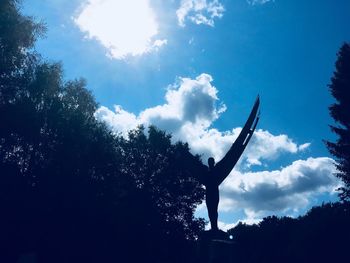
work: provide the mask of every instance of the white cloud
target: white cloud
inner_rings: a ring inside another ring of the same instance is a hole
[[[198,25],[202,24],[210,26],[214,26],[214,19],[222,17],[225,10],[223,5],[217,0],[210,1],[204,0],[182,0],[179,8],[176,12],[178,20],[179,25],[183,27],[185,26],[185,20],[189,20]]]
[[[311,158],[304,160],[299,160],[295,161],[290,165],[279,170],[269,171],[252,172],[244,173],[237,170],[232,171],[231,175],[225,180],[221,188],[221,198],[219,210],[228,211],[243,208],[248,218],[255,219],[261,218],[267,215],[279,212],[288,213],[298,212],[305,208],[322,193],[335,193],[335,189],[340,186],[340,182],[333,174],[335,170],[334,161],[330,158],[325,157]]]
[[[129,55],[134,56],[140,55],[157,49],[168,42],[164,39],[155,39],[158,33],[158,26],[155,15],[150,5],[149,0],[88,0],[74,20],[82,32],[86,33],[86,37],[92,39],[97,39],[108,51],[108,56],[118,59],[122,59]]]
[[[195,79],[183,78],[179,78],[176,84],[169,86],[165,96],[166,103],[144,110],[137,116],[122,109],[121,106],[115,106],[115,112],[114,112],[102,106],[96,113],[96,117],[105,121],[117,132],[123,132],[140,124],[143,124],[147,126],[152,124],[158,127],[174,134],[174,139],[178,140],[182,138],[183,133],[191,127],[196,131],[203,131],[210,126],[213,121],[217,119],[222,112],[225,111],[225,105],[217,105],[217,89],[211,83],[213,78],[208,74],[203,73]],[[121,122],[121,119],[128,119],[124,122]]]
[[[305,143],[303,144],[298,146],[299,151],[303,151],[309,148],[311,144],[312,143]]]
[[[105,122],[111,126],[116,133],[119,133],[126,137],[129,131],[136,128],[138,124],[142,124],[140,122],[135,115],[124,110],[119,106],[115,105],[114,107],[115,111],[114,112],[103,106],[98,109],[95,114],[96,118]]]
[[[155,48],[159,48],[167,44],[167,40],[165,39],[161,40],[157,39],[159,40],[155,40],[153,44],[154,49]]]
[[[295,161],[288,166],[278,170],[268,171],[268,161],[274,161],[283,154],[294,154],[304,151],[309,147],[311,143],[297,144],[285,134],[275,135],[266,130],[256,129],[251,141],[238,164],[221,186],[221,196],[219,208],[222,211],[230,211],[244,208],[247,222],[256,222],[265,216],[277,213],[292,215],[306,207],[320,195],[324,193],[333,194],[335,188],[339,187],[339,182],[334,176],[334,162],[331,158],[321,157]],[[209,74],[203,73],[194,79],[186,78],[179,78],[175,84],[169,87],[166,93],[164,104],[149,108],[136,115],[126,111],[117,105],[113,111],[101,106],[96,113],[96,117],[107,122],[113,130],[126,135],[128,130],[135,128],[141,124],[147,126],[152,124],[163,130],[172,133],[174,141],[181,140],[189,143],[192,153],[201,154],[204,162],[212,155],[217,161],[222,158],[240,133],[241,128],[235,128],[229,131],[221,131],[211,127],[214,121],[219,118],[226,108],[225,104],[220,104],[216,87],[212,85],[213,79]],[[253,165],[259,166],[264,171],[254,172],[245,172]]]
[[[248,3],[252,5],[260,5],[270,2],[275,0],[247,0]]]
[[[255,132],[255,136],[253,136],[251,141],[244,155],[247,159],[248,165],[262,165],[262,159],[267,160],[274,160],[282,153],[288,152],[289,153],[295,153],[299,151],[300,146],[293,142],[288,136],[283,134],[279,135],[274,135],[267,131],[264,131],[260,129]]]
[[[120,106],[115,106],[114,112],[105,107],[100,107],[96,113],[96,117],[107,122],[114,131],[119,132],[126,135],[128,130],[135,128],[140,124],[144,124],[145,126],[154,125],[163,130],[172,133],[174,141],[180,140],[188,142],[193,153],[201,154],[204,162],[208,157],[212,156],[218,161],[223,157],[239,134],[242,128],[235,128],[230,131],[223,132],[211,127],[212,123],[226,110],[225,104],[220,104],[217,96],[218,90],[212,84],[213,78],[209,74],[203,73],[194,79],[186,78],[179,78],[177,82],[168,88],[165,97],[166,103],[164,104],[149,108],[136,115],[123,110]],[[295,153],[306,148],[306,144],[299,146],[295,143],[286,135],[274,135],[267,131],[258,129],[254,134],[250,143],[241,159],[244,165],[248,166],[255,165],[262,165],[263,161],[273,160],[279,157],[283,153]]]

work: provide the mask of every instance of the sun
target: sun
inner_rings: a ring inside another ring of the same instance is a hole
[[[86,33],[88,38],[95,38],[104,46],[108,49],[109,55],[114,58],[122,59],[129,55],[136,56],[156,49],[165,44],[167,40],[155,39],[159,29],[155,14],[152,9],[148,0],[89,0],[74,20],[81,30]]]

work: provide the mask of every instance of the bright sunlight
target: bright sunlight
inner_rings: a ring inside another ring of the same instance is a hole
[[[86,32],[88,38],[94,38],[101,42],[108,50],[108,55],[117,59],[124,59],[127,55],[135,56],[155,50],[167,43],[166,39],[154,39],[158,33],[158,26],[155,15],[150,6],[149,0],[89,0],[74,20],[79,27],[81,31]]]

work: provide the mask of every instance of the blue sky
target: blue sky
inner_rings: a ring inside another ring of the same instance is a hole
[[[124,133],[140,124],[154,124],[174,134],[174,140],[188,141],[194,153],[203,154],[203,160],[212,154],[218,161],[233,141],[248,115],[257,94],[261,95],[261,119],[257,130],[240,163],[221,187],[220,220],[222,228],[230,227],[239,220],[255,222],[265,216],[274,214],[296,216],[303,213],[312,206],[328,200],[337,200],[333,190],[340,184],[331,174],[334,169],[331,158],[321,139],[334,139],[327,126],[333,121],[329,118],[327,106],[333,101],[327,87],[333,72],[337,51],[344,41],[350,41],[350,1],[310,0],[263,0],[174,0],[170,1],[152,0],[23,0],[23,12],[45,22],[48,29],[46,37],[38,41],[36,48],[48,61],[62,61],[66,79],[85,77],[100,106],[95,116],[107,122],[115,131]],[[206,216],[205,207],[199,207],[197,215]]]

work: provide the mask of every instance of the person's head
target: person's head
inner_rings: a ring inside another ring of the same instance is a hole
[[[208,158],[208,165],[211,170],[214,166],[215,164],[215,161],[213,157],[209,157],[211,158]]]

